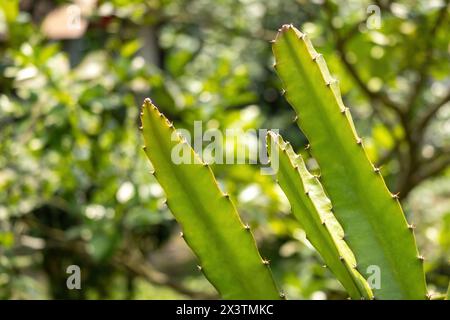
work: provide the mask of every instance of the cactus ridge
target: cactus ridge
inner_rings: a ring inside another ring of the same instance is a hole
[[[228,195],[222,193],[211,169],[177,133],[175,128],[148,98],[143,103],[141,115],[142,129],[145,145],[144,150],[154,169],[154,174],[167,196],[167,205],[183,229],[181,236],[199,259],[199,269],[225,299],[280,299],[280,295],[271,274],[268,264],[268,260],[262,258],[258,251],[252,234],[242,222],[233,203]],[[186,150],[193,159],[192,164],[174,164],[171,158],[171,153],[174,147],[180,143],[185,143]]]
[[[338,83],[331,75],[322,56],[317,53],[307,35],[290,25],[284,25],[279,31],[272,46],[276,60],[275,68],[282,81],[286,99],[292,105],[299,119],[297,123],[309,141],[311,147],[310,151],[320,166],[323,186],[335,207],[336,217],[346,231],[346,240],[359,262],[364,276],[371,276],[365,270],[372,265],[380,266],[381,273],[381,289],[374,289],[374,293],[377,298],[394,299],[424,299],[426,295],[425,279],[422,264],[417,261],[418,253],[413,232],[409,228],[398,199],[398,195],[392,195],[388,189],[381,174],[373,175],[374,168],[365,151],[363,142],[357,133],[349,110],[343,102]]]
[[[294,152],[291,145],[283,140],[281,136],[273,132],[269,132],[267,138],[275,150],[269,149],[270,158],[279,157],[279,170],[277,174],[278,182],[291,204],[291,210],[305,231],[307,238],[323,258],[326,264],[346,289],[352,299],[373,299],[373,293],[364,277],[358,272],[356,260],[353,253],[344,240],[344,230],[334,217],[331,201],[327,197],[317,177],[311,174],[307,169],[302,157]]]

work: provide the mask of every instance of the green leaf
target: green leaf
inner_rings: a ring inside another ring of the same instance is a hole
[[[331,202],[327,197],[318,179],[308,171],[301,156],[296,154],[289,143],[285,143],[280,135],[269,132],[268,139],[269,152],[271,163],[278,162],[279,168],[277,175],[278,182],[290,202],[292,211],[306,233],[307,238],[320,254],[327,265],[346,289],[352,299],[372,299],[373,295],[369,285],[358,271],[354,255],[344,240],[344,231],[333,215]]]
[[[122,57],[129,58],[133,56],[141,47],[142,46],[139,40],[133,40],[125,43],[121,48],[120,52]]]
[[[5,17],[7,23],[11,23],[14,22],[17,17],[19,13],[19,0],[10,0],[8,1],[2,1],[2,3],[0,3],[0,10],[2,10]]]
[[[349,111],[342,101],[337,81],[331,77],[323,57],[316,52],[306,35],[291,26],[285,25],[280,30],[273,44],[277,71],[286,91],[286,98],[295,110],[299,119],[297,123],[308,139],[311,147],[311,152],[319,164],[321,170],[322,182],[334,206],[336,217],[346,233],[346,241],[354,253],[361,271],[370,284],[371,269],[378,267],[381,273],[381,285],[379,289],[373,288],[375,298],[390,299],[426,299],[426,287],[422,259],[418,253],[413,232],[408,225],[397,197],[389,192],[379,171],[370,162],[363,147],[362,141],[357,134]]]
[[[233,204],[227,195],[221,192],[210,167],[203,163],[199,157],[168,121],[151,102],[149,98],[144,103],[141,115],[145,145],[144,149],[155,170],[154,175],[166,193],[168,206],[183,229],[183,237],[199,259],[201,268],[208,280],[213,284],[224,299],[279,299],[280,295],[274,282],[267,261],[262,258],[258,251],[252,234],[247,226],[243,224]],[[178,154],[178,150],[192,163],[184,163],[174,164],[172,153]]]

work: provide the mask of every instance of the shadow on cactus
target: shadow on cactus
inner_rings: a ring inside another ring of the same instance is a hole
[[[279,162],[279,169],[276,175],[277,181],[289,200],[293,214],[305,232],[308,239],[352,299],[428,299],[423,266],[423,257],[418,254],[413,227],[407,223],[397,196],[390,193],[379,170],[370,161],[365,151],[363,142],[356,132],[349,109],[343,102],[337,81],[330,75],[323,56],[316,51],[306,35],[290,25],[283,25],[272,44],[276,62],[274,66],[282,82],[286,98],[297,114],[297,124],[308,139],[311,153],[320,166],[320,177],[312,175],[306,167],[304,161],[280,135],[268,133],[269,158]],[[284,299],[284,294],[278,289],[272,277],[268,261],[261,257],[249,226],[243,223],[230,197],[221,191],[211,170],[176,132],[174,127],[147,98],[143,105],[141,115],[145,152],[155,169],[154,174],[166,193],[169,207],[183,229],[183,237],[200,261],[199,268],[224,299]],[[192,164],[174,164],[171,160],[171,150],[181,142],[196,161]],[[373,281],[374,269],[379,279]]]

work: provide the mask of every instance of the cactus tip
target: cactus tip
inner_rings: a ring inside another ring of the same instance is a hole
[[[202,271],[202,269],[203,269],[201,265],[197,265],[197,267],[198,271]]]
[[[293,24],[285,24],[279,29],[278,30],[279,32],[283,32],[287,31],[294,26],[291,25]]]
[[[151,99],[147,97],[147,98],[144,99],[144,104],[152,104],[152,100]]]
[[[270,261],[266,259],[264,259],[263,258],[262,263],[267,266],[270,264]]]

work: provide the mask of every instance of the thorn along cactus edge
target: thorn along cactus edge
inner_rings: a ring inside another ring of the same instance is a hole
[[[270,160],[279,159],[279,169],[276,179],[289,200],[294,215],[327,266],[353,299],[429,299],[426,288],[422,257],[416,247],[413,225],[407,223],[397,196],[389,191],[380,172],[367,157],[362,139],[357,135],[349,109],[342,101],[338,83],[330,74],[322,55],[316,52],[307,36],[291,25],[283,25],[272,44],[275,60],[275,68],[282,82],[284,95],[296,112],[295,121],[308,139],[308,150],[320,165],[320,179],[308,172],[303,160],[281,136],[272,132],[268,134]],[[202,162],[190,145],[186,145],[192,157],[198,158],[193,164],[174,164],[171,160],[171,149],[179,143],[187,143],[181,138],[171,141],[175,128],[159,111],[149,98],[143,104],[141,115],[144,150],[154,169],[154,175],[165,191],[168,206],[182,227],[181,235],[199,259],[198,268],[215,287],[224,299],[280,299],[286,297],[275,284],[270,271],[270,261],[259,254],[249,225],[242,222],[230,197],[221,191],[209,166]],[[368,279],[374,266],[380,269],[380,286],[370,288]]]

